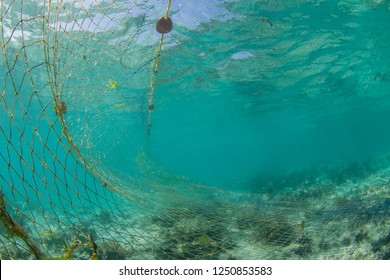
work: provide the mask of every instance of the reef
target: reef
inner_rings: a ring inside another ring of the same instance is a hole
[[[183,214],[178,216],[168,214],[166,219],[157,218],[161,225],[161,236],[162,242],[156,247],[156,259],[219,259],[221,254],[234,247],[234,243],[229,234],[229,232],[222,220],[218,219],[215,212],[209,214],[207,210],[198,211],[189,209],[180,209],[170,208],[174,212],[179,212]],[[152,219],[156,222],[156,218]]]

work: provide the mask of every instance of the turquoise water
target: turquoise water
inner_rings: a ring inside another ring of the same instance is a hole
[[[73,36],[83,38],[88,51],[81,49],[70,39],[63,38],[73,48],[63,72],[71,71],[72,77],[81,76],[79,80],[62,76],[69,90],[63,96],[72,105],[65,119],[71,133],[85,156],[96,159],[104,166],[110,166],[114,174],[131,174],[139,172],[135,160],[139,151],[146,148],[152,157],[160,166],[173,173],[185,176],[197,182],[223,188],[260,175],[282,176],[294,172],[326,166],[336,167],[389,154],[390,132],[387,128],[390,112],[388,91],[390,84],[387,22],[389,18],[389,7],[386,1],[357,1],[226,1],[199,2],[196,7],[184,1],[173,1],[171,11],[175,29],[165,37],[159,64],[150,137],[146,134],[147,112],[147,101],[151,74],[147,63],[154,59],[154,50],[160,36],[154,31],[153,17],[164,12],[164,2],[150,9],[142,8],[132,9],[134,18],[122,18],[113,8],[113,14],[121,19],[118,26],[111,21],[106,24],[107,32],[96,32],[94,41],[87,40],[84,33],[74,32]],[[110,80],[117,82],[117,88],[108,89],[107,85]],[[117,48],[104,42],[114,40],[121,42]],[[82,27],[92,29],[84,21]]]
[[[150,145],[152,157],[163,166],[175,172],[205,183],[219,186],[263,173],[284,174],[294,171],[326,165],[348,164],[352,161],[375,157],[389,153],[390,90],[388,35],[389,8],[387,2],[378,3],[375,7],[364,1],[304,1],[298,2],[272,1],[242,2],[232,1],[227,6],[223,18],[232,18],[228,20],[210,19],[193,29],[180,26],[171,35],[177,45],[165,48],[161,61]],[[180,10],[171,18],[180,25]],[[272,27],[259,19],[265,17],[272,23]]]
[[[151,134],[147,135],[146,130],[148,114],[147,101],[150,90],[151,71],[149,65],[156,58],[154,52],[160,36],[154,29],[154,19],[164,12],[166,2],[161,1],[155,6],[124,1],[121,8],[113,4],[107,7],[111,20],[91,3],[90,12],[95,18],[84,20],[82,7],[63,4],[64,11],[52,26],[61,30],[56,33],[60,42],[57,80],[63,100],[69,105],[64,117],[71,136],[85,158],[103,169],[108,167],[114,179],[137,176],[140,172],[136,157],[145,149],[158,165],[174,174],[187,177],[195,182],[222,188],[237,188],[240,182],[263,176],[287,176],[292,173],[327,168],[338,168],[388,155],[390,151],[390,94],[388,33],[389,1],[201,1],[195,6],[184,1],[173,1],[170,12],[175,28],[165,38],[160,58],[154,99],[155,109],[151,115]],[[32,70],[35,88],[40,89],[41,101],[34,97],[20,99],[31,115],[45,121],[38,107],[47,105],[53,118],[50,87],[45,78],[46,66],[40,65]],[[4,24],[5,39],[13,34],[7,48],[7,58],[11,61],[22,41],[19,25],[11,21]],[[13,70],[13,83],[24,85],[18,90],[28,92],[33,90],[24,77],[26,60],[18,59]],[[37,30],[41,23],[33,20],[24,25],[24,44],[28,44],[41,35]],[[39,62],[45,58],[39,45],[34,43],[26,49],[29,66]],[[21,109],[16,101],[12,111],[22,119]],[[14,99],[9,93],[4,95],[6,103],[11,104]],[[12,82],[9,76],[4,80],[9,89]],[[28,11],[26,16],[34,15],[34,9]],[[110,81],[115,83],[115,87],[110,89]],[[8,115],[3,111],[2,118],[7,119]],[[14,34],[10,32],[13,26],[17,30]],[[76,26],[71,20],[78,18]],[[61,129],[57,119],[57,129]]]
[[[165,35],[161,55],[155,53],[160,37],[155,30],[155,20],[165,13],[167,1],[92,1],[62,2],[57,13],[46,14],[47,6],[21,6],[13,0],[1,3],[3,52],[0,60],[1,78],[0,184],[9,212],[31,231],[31,235],[50,256],[62,255],[63,240],[70,240],[76,234],[93,236],[106,258],[160,258],[388,258],[388,236],[390,145],[390,57],[389,41],[390,4],[387,0],[301,1],[186,1],[172,0],[170,15],[174,23],[173,31]],[[156,107],[149,116],[148,101],[152,72],[151,67],[157,60],[159,64],[153,102]],[[62,120],[54,111],[53,92],[67,107]],[[1,227],[0,242],[8,246],[6,232]],[[297,234],[297,225],[305,220],[306,230]],[[42,232],[56,233],[49,243]],[[47,16],[47,25],[42,24],[41,14]],[[152,128],[147,132],[148,116]]]

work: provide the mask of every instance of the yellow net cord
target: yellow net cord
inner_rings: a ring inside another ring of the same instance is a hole
[[[162,33],[159,42],[155,55],[156,59],[153,62],[151,66],[152,70],[152,76],[150,82],[150,92],[148,98],[148,106],[149,110],[148,110],[147,131],[148,135],[150,134],[151,122],[151,118],[152,112],[154,108],[154,102],[153,104],[154,98],[155,88],[157,77],[159,67],[159,63],[164,37],[164,33]],[[166,10],[165,15],[164,17],[167,19],[169,15],[169,12],[171,4],[171,0],[169,0],[167,6]]]

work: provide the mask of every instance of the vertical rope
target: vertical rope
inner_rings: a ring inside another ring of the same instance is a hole
[[[147,132],[150,136],[151,122],[151,116],[154,109],[154,104],[153,102],[154,98],[155,88],[157,77],[159,66],[159,62],[164,38],[164,34],[170,32],[172,26],[172,22],[168,15],[169,15],[169,12],[171,4],[171,0],[169,0],[167,6],[166,11],[164,17],[159,19],[156,24],[157,31],[161,33],[161,35],[158,46],[156,50],[156,56],[155,54],[156,59],[152,62],[152,74],[150,84],[150,92],[148,98],[148,109]],[[166,30],[160,30],[161,28],[164,29],[167,28]]]

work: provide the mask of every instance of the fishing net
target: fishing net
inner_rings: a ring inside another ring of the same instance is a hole
[[[0,6],[1,23],[0,142],[0,259],[281,259],[296,259],[351,258],[380,259],[389,257],[389,201],[389,169],[370,173],[365,163],[329,171],[326,179],[302,172],[279,178],[251,178],[250,186],[261,186],[262,191],[246,191],[238,185],[230,190],[205,185],[168,171],[153,160],[148,150],[148,138],[153,132],[154,95],[158,88],[158,74],[173,68],[164,59],[164,49],[173,49],[186,34],[185,28],[177,26],[181,33],[170,33],[169,15],[181,12],[170,8],[171,1],[115,1],[86,0],[40,1],[2,0]],[[356,172],[373,183],[361,184],[344,179],[352,172]],[[274,192],[281,186],[293,186],[294,192]],[[351,193],[344,193],[345,185],[355,185]]]

